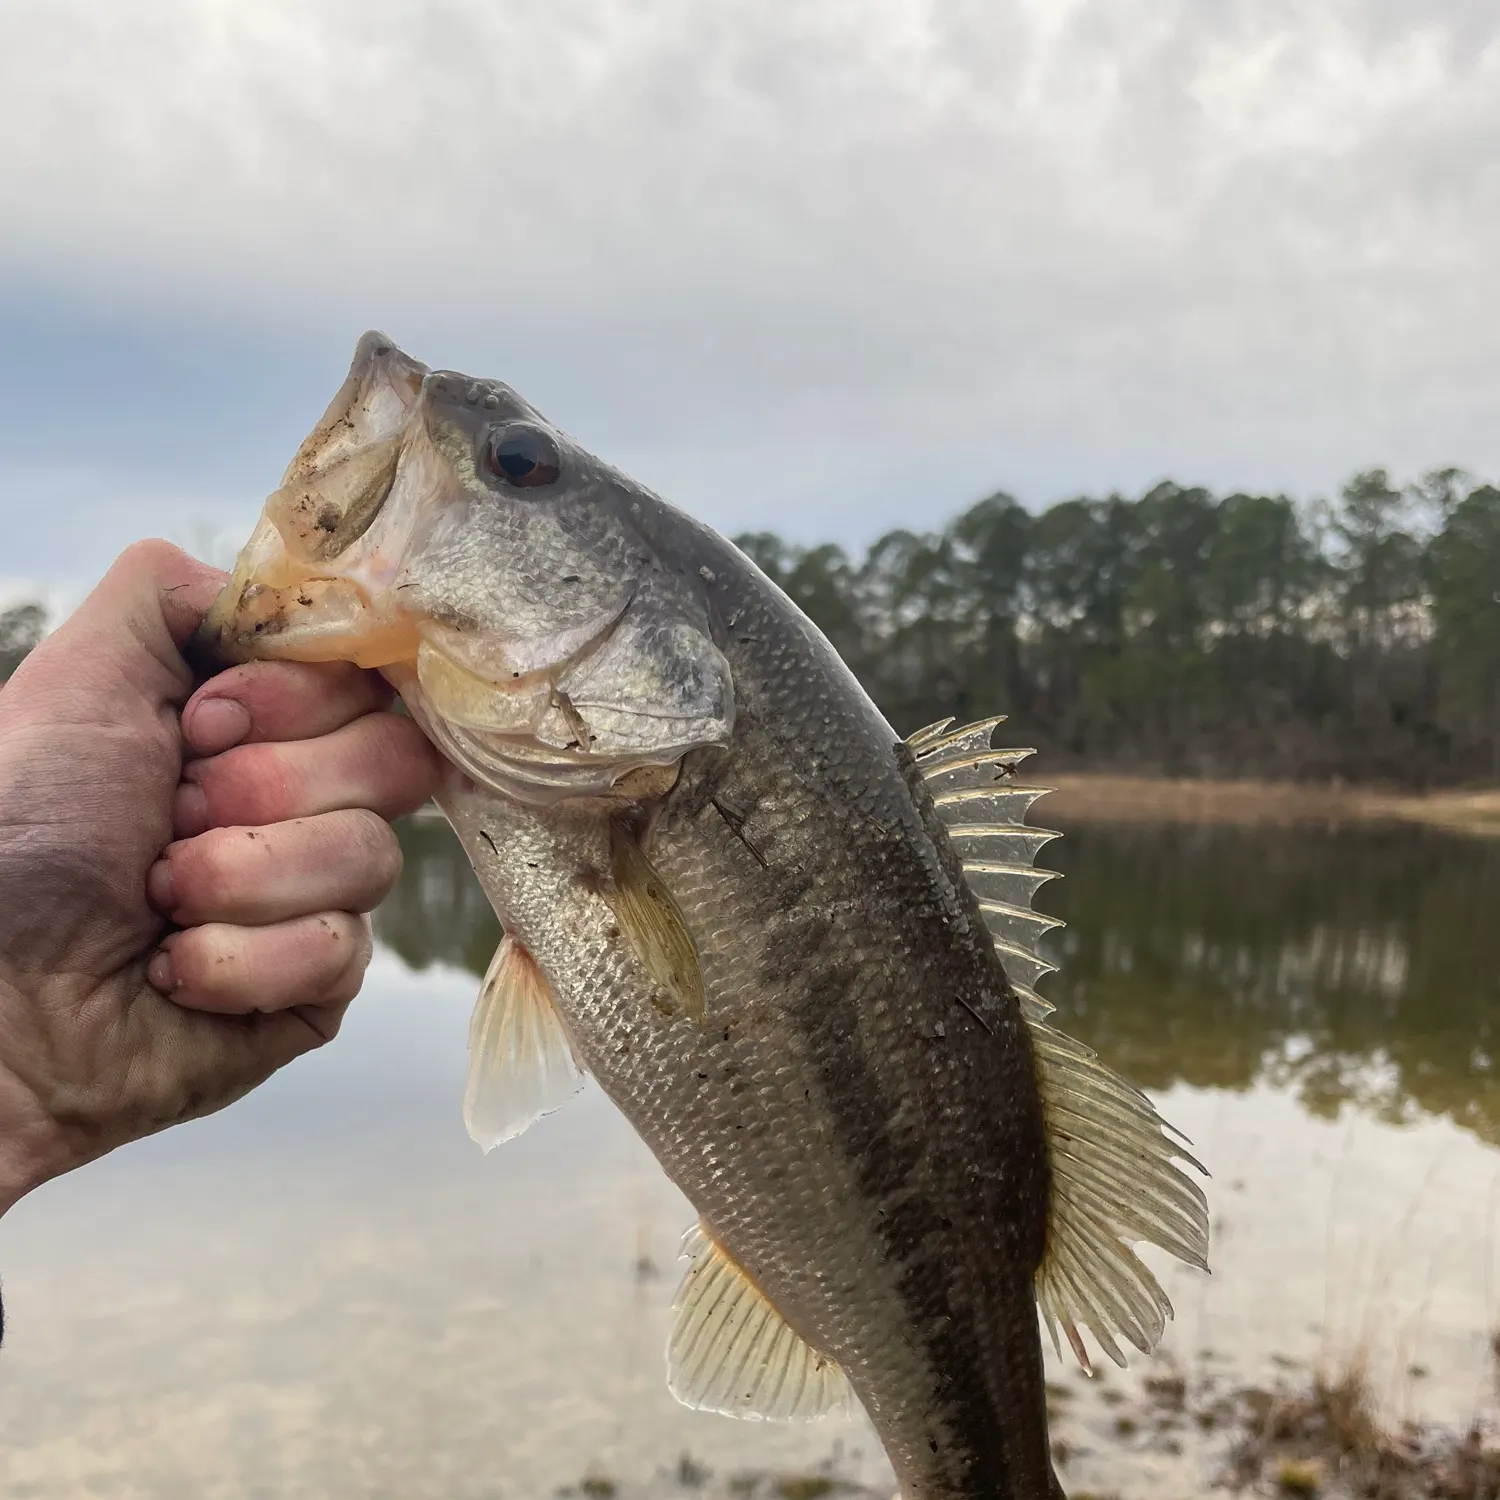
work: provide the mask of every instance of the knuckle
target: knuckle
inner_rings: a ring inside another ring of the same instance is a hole
[[[154,574],[161,571],[178,569],[188,560],[187,555],[179,548],[167,541],[153,538],[134,542],[121,553],[114,566],[132,573],[143,573]]]
[[[331,911],[319,914],[311,919],[316,931],[318,953],[324,967],[333,975],[340,975],[353,964],[358,964],[361,969],[368,960],[362,956],[361,951],[365,944],[365,925],[362,918],[344,911]]]
[[[220,867],[222,856],[216,831],[211,831],[173,845],[167,853],[171,871],[176,913],[181,918],[190,919],[194,914],[211,909],[220,897],[223,881]]]
[[[348,837],[351,854],[362,877],[382,896],[393,886],[401,873],[403,858],[399,841],[389,824],[371,809],[354,809],[348,815]]]
[[[215,923],[187,930],[178,936],[172,947],[172,960],[180,984],[192,993],[211,998],[218,998],[232,992],[241,984],[244,973],[243,955],[226,930]]]
[[[372,923],[368,915],[359,915],[352,919],[353,926],[351,950],[346,967],[346,973],[352,977],[353,988],[348,998],[357,992],[373,956],[374,949]]]

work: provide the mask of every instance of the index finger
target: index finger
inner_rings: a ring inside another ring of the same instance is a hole
[[[182,712],[182,730],[189,749],[201,756],[214,755],[243,742],[304,740],[327,734],[389,702],[393,692],[377,674],[345,662],[314,663],[262,661],[234,666],[210,679],[194,693]]]

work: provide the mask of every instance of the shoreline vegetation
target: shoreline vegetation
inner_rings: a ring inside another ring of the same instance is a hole
[[[1398,795],[1500,783],[1500,487],[1447,467],[1401,483],[1379,468],[1353,475],[1331,500],[1211,491],[1164,480],[1140,495],[1077,496],[1035,512],[999,491],[931,530],[893,529],[856,554],[835,544],[804,546],[763,531],[735,536],[738,544],[817,624],[901,734],[948,717],[962,723],[1002,712],[1016,734],[1039,749],[1046,776],[1086,772],[1120,776],[1371,788],[1368,797],[1320,795],[1337,818],[1390,817],[1474,829],[1491,821],[1489,809],[1465,796],[1454,802],[1403,802]],[[1172,818],[1183,799],[1219,820],[1234,806],[1264,805],[1255,816],[1318,817],[1306,794],[1146,792],[1111,794],[1111,817],[1150,803]],[[0,682],[38,641],[49,624],[38,604],[0,608]],[[1078,806],[1100,807],[1106,788],[1098,781]]]
[[[1001,712],[1054,771],[1101,770],[1134,774],[1394,785],[1413,790],[1500,782],[1500,488],[1449,468],[1404,484],[1373,468],[1352,477],[1330,501],[1207,490],[1163,481],[1139,496],[1079,496],[1035,512],[999,491],[931,530],[894,529],[857,554],[834,544],[805,547],[767,532],[740,534],[735,541],[819,626],[902,734],[942,718],[965,722]]]

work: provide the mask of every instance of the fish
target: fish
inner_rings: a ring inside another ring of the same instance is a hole
[[[505,383],[428,367],[376,332],[360,339],[346,381],[287,469],[194,642],[202,660],[348,660],[383,673],[448,766],[438,800],[504,929],[473,1011],[463,1115],[471,1136],[489,1150],[564,1104],[591,1074],[694,1207],[667,1355],[668,1387],[687,1406],[744,1419],[799,1420],[861,1405],[881,1440],[905,1500],[1055,1500],[1062,1495],[1049,1450],[1041,1329],[1090,1366],[1084,1331],[1116,1362],[1159,1341],[1172,1306],[1135,1247],[1145,1242],[1207,1270],[1209,1216],[1198,1163],[1149,1099],[1060,1029],[1035,984],[1051,969],[1037,945],[1056,920],[1032,910],[1032,895],[1052,875],[1033,860],[1053,834],[1024,821],[1040,790],[1016,780],[1027,751],[994,744],[999,718],[897,734],[817,627],[733,544],[594,456]]]

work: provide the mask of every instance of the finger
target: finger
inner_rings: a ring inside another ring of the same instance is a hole
[[[443,762],[412,720],[389,713],[372,713],[314,740],[239,746],[188,765],[174,802],[174,833],[184,839],[214,827],[258,827],[344,808],[367,807],[389,821],[416,809],[438,788]]]
[[[76,614],[82,616],[91,636],[98,632],[99,618],[92,618],[95,608],[102,619],[113,622],[127,616],[136,627],[139,640],[155,646],[155,630],[163,628],[172,646],[173,667],[182,666],[178,654],[226,582],[227,574],[200,561],[169,542],[154,539],[134,543],[122,553]]]
[[[257,926],[328,910],[363,912],[373,909],[389,893],[399,876],[402,862],[400,844],[390,826],[374,813],[358,807],[275,824],[262,828],[217,828],[169,845],[148,874],[147,891],[153,905],[180,926],[191,927],[212,921]]]
[[[301,1006],[346,1005],[358,991],[373,948],[368,918],[331,910],[263,927],[245,927],[224,923],[210,923],[170,935],[148,965],[147,976],[154,987],[185,1008],[228,1014],[279,1011]]]
[[[214,755],[240,743],[301,740],[324,735],[390,702],[392,691],[378,675],[346,663],[308,663],[261,661],[232,667],[201,686],[187,703],[182,716],[183,735],[190,749],[200,755]]]
[[[119,703],[181,704],[192,690],[193,677],[179,650],[219,592],[225,577],[163,540],[132,544],[115,562],[74,613],[33,651],[7,692],[68,695],[74,703],[89,703],[107,719]]]

